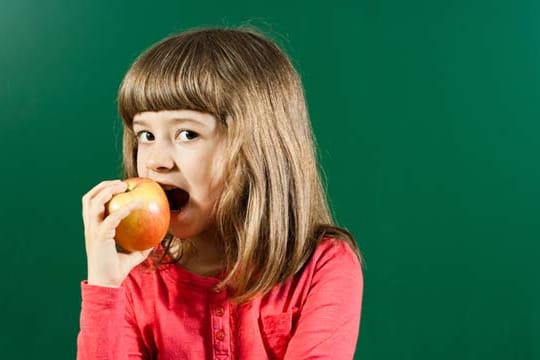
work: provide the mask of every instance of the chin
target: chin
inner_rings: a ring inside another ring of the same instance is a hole
[[[194,224],[192,223],[186,227],[186,223],[174,223],[172,220],[169,227],[169,233],[173,235],[174,237],[182,239],[214,239],[216,235],[216,227],[208,224],[200,224],[202,223]]]
[[[197,232],[193,231],[187,231],[187,229],[183,228],[179,228],[172,226],[169,229],[169,233],[175,237],[176,238],[183,240],[183,239],[187,239],[193,237],[197,235]]]

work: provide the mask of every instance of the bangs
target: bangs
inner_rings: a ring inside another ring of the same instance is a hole
[[[131,127],[133,118],[137,113],[148,111],[175,110],[193,110],[212,114],[223,124],[226,117],[225,111],[227,102],[224,81],[219,76],[220,72],[214,51],[215,47],[209,46],[207,42],[196,37],[174,36],[164,40],[140,56],[126,74],[119,89],[118,102],[118,110],[126,125]]]

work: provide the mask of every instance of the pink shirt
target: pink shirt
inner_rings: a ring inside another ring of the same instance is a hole
[[[82,306],[78,339],[77,360],[112,359],[158,359],[162,360],[199,359],[353,359],[359,330],[363,283],[361,267],[354,253],[346,243],[326,238],[318,247],[304,269],[286,282],[277,286],[266,295],[257,297],[242,305],[235,305],[229,302],[226,290],[216,291],[217,278],[199,276],[175,264],[164,265],[154,272],[138,265],[119,288],[109,288],[82,284]]]

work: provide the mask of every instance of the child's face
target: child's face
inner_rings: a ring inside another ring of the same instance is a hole
[[[139,176],[153,179],[163,185],[170,185],[185,190],[189,195],[189,200],[179,211],[172,206],[171,215],[171,221],[169,230],[175,237],[195,239],[199,238],[212,240],[214,233],[214,221],[212,209],[223,188],[223,172],[221,160],[224,148],[224,137],[223,132],[218,125],[216,118],[210,114],[187,110],[144,112],[134,115],[133,129],[137,137],[138,144],[137,159],[137,170]]]

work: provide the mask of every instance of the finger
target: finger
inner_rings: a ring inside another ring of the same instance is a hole
[[[123,263],[126,264],[126,269],[124,269],[128,272],[132,270],[131,269],[144,261],[149,255],[152,252],[153,248],[152,248],[142,251],[138,251],[130,253],[122,253],[118,254],[119,258],[123,258]]]
[[[104,217],[105,213],[105,207],[106,203],[112,199],[114,195],[121,193],[125,191],[127,187],[126,183],[118,183],[110,184],[110,186],[104,188],[90,200],[89,205],[89,220],[102,221]]]
[[[112,184],[108,187],[104,188],[100,193],[96,194],[92,201],[93,202],[99,204],[104,204],[111,200],[112,197],[117,194],[125,192],[127,189],[127,184],[123,182],[119,183]]]
[[[116,210],[108,215],[104,220],[102,224],[104,228],[109,230],[114,229],[119,225],[121,221],[125,218],[134,210],[140,208],[142,204],[142,200],[136,200],[123,207]]]
[[[88,214],[90,207],[91,200],[106,187],[111,185],[124,183],[119,180],[106,180],[108,181],[103,181],[99,183],[99,184],[95,186],[82,197],[83,220],[85,224],[88,224]]]
[[[84,195],[83,198],[93,199],[91,198],[93,198],[105,188],[116,184],[124,183],[124,182],[118,179],[114,179],[116,180],[108,180],[102,181],[95,186]]]

